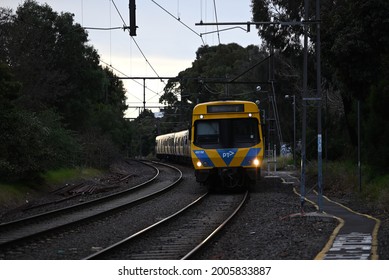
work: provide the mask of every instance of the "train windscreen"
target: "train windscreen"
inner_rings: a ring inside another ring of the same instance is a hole
[[[230,148],[234,147],[239,148],[254,146],[260,142],[259,133],[259,128],[257,119],[251,118],[236,118],[238,119],[197,120],[195,123],[195,130],[194,145],[204,148]]]

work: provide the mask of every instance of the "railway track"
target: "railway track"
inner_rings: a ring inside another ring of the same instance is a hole
[[[126,160],[119,164],[115,171],[107,177],[90,179],[79,183],[73,184],[72,183],[64,185],[50,192],[46,195],[39,199],[30,200],[26,197],[26,204],[5,215],[2,215],[0,224],[21,219],[26,217],[40,214],[63,208],[99,198],[136,187],[144,182],[152,180],[155,175],[151,173],[156,170],[146,162],[135,160]],[[150,173],[149,177],[145,174],[137,175],[140,166],[144,166],[142,172],[149,167]],[[135,165],[130,162],[135,162]]]
[[[207,241],[224,227],[241,208],[247,200],[248,196],[248,191],[243,194],[211,195],[208,192],[168,217],[161,220],[116,243],[89,256],[85,259],[138,259],[142,260],[147,259],[187,259],[191,257],[205,245]]]
[[[0,224],[0,258],[6,258],[7,250],[12,250],[12,248],[19,247],[18,251],[22,250],[23,244],[28,244],[30,240],[35,240],[50,233],[72,227],[78,224],[82,223],[118,212],[148,200],[174,187],[182,178],[182,172],[175,167],[165,164],[147,163],[155,169],[155,176],[149,180],[138,185],[130,189],[79,204],[36,215],[6,223]]]

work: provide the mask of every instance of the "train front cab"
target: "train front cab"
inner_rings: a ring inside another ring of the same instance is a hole
[[[241,187],[258,179],[260,175],[260,170],[263,158],[263,142],[259,111],[257,105],[251,102],[235,101],[226,101],[222,102],[210,102],[197,105],[193,110],[192,123],[191,156],[195,172],[196,180],[201,183],[219,183],[225,188],[234,188]]]

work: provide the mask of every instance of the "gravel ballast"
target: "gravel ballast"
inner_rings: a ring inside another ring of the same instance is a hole
[[[295,215],[301,212],[299,198],[293,191],[293,186],[284,184],[279,179],[271,178],[267,179],[263,178],[256,189],[250,193],[248,202],[227,227],[220,232],[204,249],[192,258],[197,259],[223,259],[252,260],[258,259],[281,260],[312,260],[324,247],[337,224],[337,220],[330,218]],[[50,254],[34,254],[34,259],[77,259],[100,247],[99,242],[103,240],[107,241],[115,235],[122,235],[123,221],[116,221],[107,217],[105,221],[96,222],[75,230],[71,235],[64,234],[60,245],[51,244],[50,247],[55,248]],[[138,206],[132,210],[122,214],[129,216],[119,218],[133,221],[131,228],[140,228],[157,217],[152,218],[150,214],[154,209],[158,209],[158,219],[172,211],[172,209],[193,198],[205,190],[205,187],[195,182],[193,168],[180,166],[184,174],[184,178],[175,191],[168,195],[168,203],[162,199],[156,200],[155,204],[146,207]],[[389,221],[384,213],[376,213],[367,209],[350,199],[341,201],[357,211],[373,215],[378,214],[381,221],[378,250],[380,259],[389,259]],[[137,181],[151,172],[150,168],[141,164],[130,163],[127,167],[129,173],[140,175],[133,181]],[[18,213],[18,209],[7,209],[12,215],[3,215],[8,217],[12,216],[19,217],[24,215]],[[317,211],[312,205],[306,204],[304,211],[309,212]],[[93,236],[97,237],[95,242],[90,240]],[[42,202],[46,199],[42,197],[38,200]],[[53,198],[50,196],[46,196],[48,200]],[[68,248],[65,244],[71,244]],[[83,244],[87,244],[86,248]]]

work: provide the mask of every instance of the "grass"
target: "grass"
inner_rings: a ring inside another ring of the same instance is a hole
[[[0,183],[0,205],[3,207],[12,207],[22,204],[20,203],[25,203],[29,198],[32,193],[36,192],[29,187],[21,185],[8,184],[4,183]]]
[[[385,211],[389,211],[389,175],[382,175],[384,176],[375,175],[374,170],[366,166],[362,166],[361,188],[359,184],[359,173],[356,164],[348,161],[337,161],[335,162],[326,162],[323,166],[323,179],[324,191],[330,196],[333,194],[340,196],[351,194],[354,195],[371,206]],[[317,167],[316,163],[311,163],[307,169],[307,174],[313,177],[317,177]]]
[[[383,176],[377,177],[373,179],[363,188],[362,193],[368,200],[371,203],[375,203],[377,207],[387,212],[389,212],[389,175],[385,175]]]
[[[102,172],[99,170],[91,168],[64,168],[62,169],[61,169],[49,171],[42,175],[43,178],[46,183],[46,184],[51,185],[61,184],[62,183],[71,180],[83,179],[92,177],[100,175]]]
[[[42,176],[44,183],[38,186],[31,186],[30,184],[14,183],[15,184],[7,183],[0,183],[0,207],[16,207],[26,203],[26,201],[30,200],[49,190],[51,186],[63,184],[70,181],[89,178],[97,176],[102,174],[102,171],[96,169],[88,168],[74,168],[70,169],[68,168],[64,169],[52,170],[42,174]]]
[[[277,170],[281,170],[290,169],[293,167],[294,161],[293,163],[293,158],[290,156],[283,156],[285,157],[278,156],[276,160],[277,162]],[[262,170],[267,170],[268,160],[266,157],[263,160],[262,166]],[[270,169],[273,170],[274,170],[274,163],[270,163]]]

